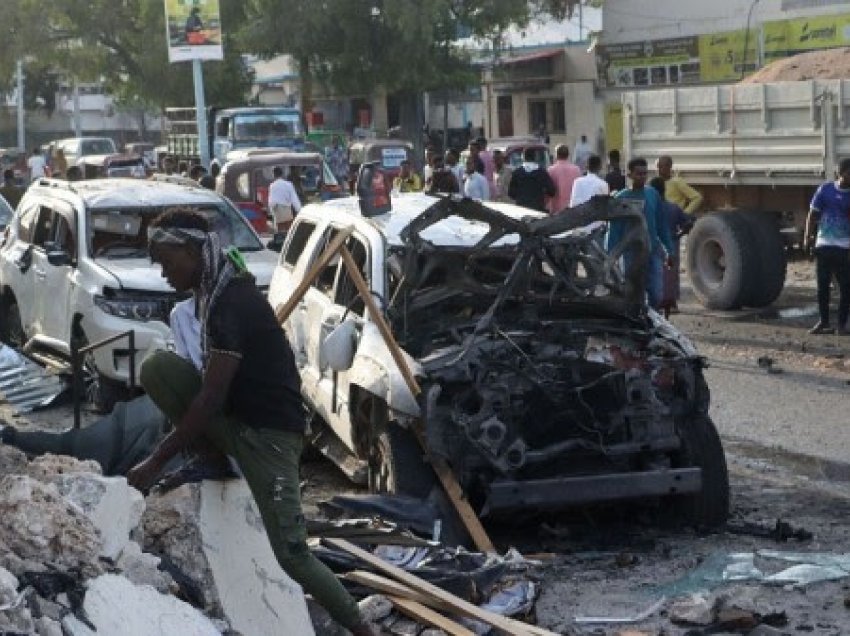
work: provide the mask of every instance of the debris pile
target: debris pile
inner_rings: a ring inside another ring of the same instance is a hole
[[[843,79],[850,76],[850,47],[840,47],[840,48],[812,51],[777,60],[767,65],[755,73],[744,79],[741,83],[763,83],[779,81],[799,81],[815,79]]]
[[[42,636],[108,634],[148,636],[240,634],[261,636],[274,633],[313,634],[301,589],[280,571],[269,547],[250,494],[242,482],[193,484],[146,500],[122,478],[102,476],[98,464],[48,454],[30,462],[21,451],[0,444],[0,467],[5,468],[0,483],[0,633]]]

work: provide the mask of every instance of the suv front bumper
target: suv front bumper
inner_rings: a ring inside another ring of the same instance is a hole
[[[482,514],[527,509],[553,509],[611,501],[696,493],[702,491],[702,470],[698,467],[586,476],[555,478],[521,481],[502,480],[491,483]]]

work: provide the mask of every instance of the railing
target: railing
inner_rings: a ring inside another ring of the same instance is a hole
[[[71,354],[72,376],[72,389],[74,412],[74,428],[79,430],[81,423],[81,404],[82,374],[81,363],[85,355],[91,351],[112,343],[127,336],[129,347],[129,385],[131,389],[135,387],[135,330],[128,330],[97,342],[80,347],[72,339]]]

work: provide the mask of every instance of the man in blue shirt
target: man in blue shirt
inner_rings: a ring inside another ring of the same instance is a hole
[[[671,266],[671,255],[674,251],[668,225],[663,217],[662,200],[656,189],[646,187],[648,171],[647,161],[642,158],[634,158],[628,162],[628,176],[631,181],[631,188],[623,189],[615,197],[644,200],[643,212],[645,217],[650,240],[650,255],[646,285],[649,305],[656,310],[659,306],[662,298],[663,286],[663,268]],[[608,234],[608,252],[612,251],[622,239],[626,229],[625,222],[615,220],[611,222]],[[627,252],[624,257],[626,270],[630,268],[631,260]]]
[[[820,320],[809,332],[813,334],[834,333],[830,323],[830,286],[833,275],[838,283],[839,297],[837,330],[840,335],[849,334],[847,322],[850,305],[850,158],[845,158],[840,162],[838,180],[824,183],[819,188],[811,201],[804,240],[804,248],[811,246],[813,241],[816,263],[817,292]]]

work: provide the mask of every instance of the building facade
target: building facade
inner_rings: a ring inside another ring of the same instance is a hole
[[[599,84],[605,105],[605,134],[607,147],[619,147],[622,139],[621,95],[624,90],[661,89],[678,85],[735,83],[771,61],[803,52],[850,45],[850,2],[839,0],[713,0],[707,3],[696,0],[621,0],[603,3],[602,28],[595,47]]]

